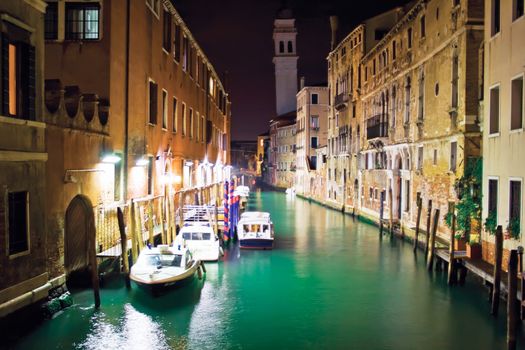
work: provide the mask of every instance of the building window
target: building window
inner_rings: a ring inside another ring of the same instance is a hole
[[[419,86],[418,107],[418,120],[421,121],[424,119],[424,91],[425,93],[424,86],[424,80],[425,82],[424,75],[424,71],[422,68],[420,73],[419,80]]]
[[[523,103],[524,99],[523,88],[523,76],[513,80],[512,79],[511,86],[511,130],[522,129],[523,127]]]
[[[433,164],[434,166],[437,165],[437,149],[434,149],[433,152]]]
[[[311,118],[311,128],[316,130],[319,129],[319,116],[315,115],[313,115],[309,118]]]
[[[65,35],[65,39],[70,40],[95,40],[99,39],[99,21],[100,5],[97,3],[72,3],[66,2],[66,16]]]
[[[202,132],[202,136],[201,141],[204,142],[206,138],[206,119],[204,115],[201,115],[201,120],[202,126],[201,130]]]
[[[312,149],[316,149],[318,146],[318,137],[311,137],[311,147]]]
[[[187,133],[187,128],[186,111],[186,107],[185,103],[182,103],[182,109],[181,113],[182,119],[182,134],[184,137]]]
[[[501,17],[500,19],[501,13],[500,4],[500,0],[491,0],[491,35],[493,36],[500,32],[500,25]]]
[[[156,124],[157,122],[157,108],[158,110],[157,102],[158,86],[155,82],[150,80],[149,83],[149,123],[152,124]]]
[[[450,106],[454,109],[457,109],[458,105],[459,98],[458,93],[459,68],[459,59],[457,53],[458,52],[454,52],[452,62],[452,82],[451,80],[452,88],[451,96],[452,100],[452,106]]]
[[[194,124],[193,109],[191,108],[189,108],[189,130],[190,138],[191,140],[194,136]]]
[[[411,86],[411,81],[410,77],[406,77],[405,92],[405,109],[404,122],[405,124],[409,123],[410,119],[410,110]]]
[[[495,134],[499,132],[499,122],[500,106],[499,108],[500,101],[499,86],[490,89],[490,117],[489,134]]]
[[[175,27],[174,49],[174,57],[175,61],[179,62],[180,61],[181,53],[181,29],[180,25],[176,24]]]
[[[396,40],[393,40],[392,45],[392,60],[395,60],[396,58]]]
[[[279,53],[284,53],[284,41],[280,41],[279,44]]]
[[[162,90],[162,104],[163,112],[162,127],[163,129],[167,129],[168,127],[168,109],[167,92],[166,90]]]
[[[315,105],[318,104],[318,94],[316,93],[312,93],[311,96],[311,104]]]
[[[417,170],[421,171],[423,167],[423,146],[419,146],[418,148],[417,159]]]
[[[146,0],[146,4],[150,9],[156,16],[159,16],[160,12],[160,0]]]
[[[185,72],[186,71],[188,70],[188,66],[189,46],[189,39],[185,36],[183,36],[183,42],[182,61],[182,68]]]
[[[167,52],[171,52],[172,32],[172,16],[170,12],[165,10],[164,12],[163,10],[163,47]]]
[[[288,53],[293,53],[293,46],[292,41],[288,41],[287,47],[288,51]]]
[[[420,28],[421,38],[424,38],[426,35],[426,28],[425,15],[422,15],[420,19]]]
[[[22,191],[20,192],[10,192],[7,194],[8,210],[8,232],[9,236],[8,247],[8,255],[12,256],[27,252],[29,251],[29,195],[27,191]]]
[[[456,171],[457,163],[457,142],[455,141],[450,143],[450,171],[454,172]]]
[[[524,8],[525,0],[512,0],[513,2],[513,20],[515,20],[523,16],[524,14]]]
[[[58,2],[49,2],[47,4],[45,16],[45,40],[58,40]]]
[[[177,100],[174,96],[173,100],[172,119],[172,130],[173,132],[177,132],[178,125],[177,108]]]
[[[201,136],[200,127],[200,119],[199,114],[200,113],[196,112],[196,117],[195,115],[196,123],[196,138],[197,142],[200,141],[200,134]]]
[[[391,96],[392,94],[392,109],[391,113],[392,117],[392,127],[395,127],[396,125],[396,117],[397,105],[396,88],[397,87],[393,86]]]
[[[412,47],[412,28],[408,28],[407,33],[407,41],[408,49],[411,49]]]
[[[517,223],[517,230],[516,234],[520,232],[521,210],[521,180],[510,180],[510,186],[509,201],[510,199],[509,208],[509,225],[511,228],[513,223]]]
[[[498,180],[496,179],[489,179],[488,182],[488,213],[489,215],[493,213],[497,216],[498,198]]]

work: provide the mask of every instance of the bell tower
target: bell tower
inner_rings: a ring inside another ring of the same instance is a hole
[[[275,66],[276,102],[276,110],[278,116],[296,110],[297,78],[297,63],[298,59],[296,45],[296,39],[297,33],[292,11],[288,7],[283,7],[277,12],[277,16],[274,22],[274,29],[273,33],[274,47],[274,55],[273,62]]]

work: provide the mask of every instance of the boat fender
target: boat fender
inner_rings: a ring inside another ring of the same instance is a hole
[[[224,256],[224,251],[222,247],[219,247],[219,250],[220,256]]]

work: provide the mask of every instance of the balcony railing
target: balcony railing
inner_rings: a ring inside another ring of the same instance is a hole
[[[382,117],[382,115],[377,115],[368,119],[367,120],[367,140],[384,137],[388,137],[388,125],[386,116]]]
[[[343,93],[336,95],[334,101],[334,107],[338,110],[342,109],[346,107],[349,100],[349,95],[346,93]]]

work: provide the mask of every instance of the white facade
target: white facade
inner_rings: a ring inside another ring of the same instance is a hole
[[[296,109],[297,77],[297,64],[298,58],[296,50],[296,38],[297,32],[295,26],[295,19],[291,18],[283,19],[279,18],[274,21],[274,30],[273,34],[274,46],[274,55],[273,62],[275,66],[276,100],[276,109],[277,115],[281,115]]]

